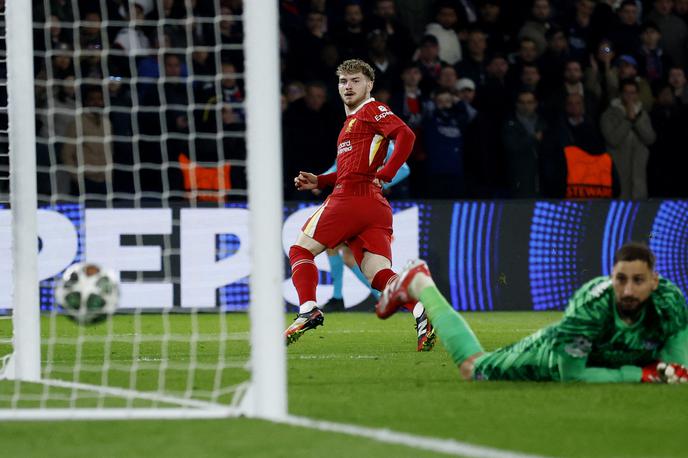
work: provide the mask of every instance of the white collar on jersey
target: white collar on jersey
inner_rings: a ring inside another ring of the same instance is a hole
[[[370,102],[374,101],[376,100],[372,97],[370,97],[370,98],[361,103],[356,109],[349,113],[348,114],[347,116],[350,116],[355,114],[362,108],[367,104]]]

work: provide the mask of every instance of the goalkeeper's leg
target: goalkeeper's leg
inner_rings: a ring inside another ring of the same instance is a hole
[[[422,302],[428,316],[434,327],[437,334],[456,365],[460,368],[461,376],[465,379],[472,379],[474,360],[482,354],[484,350],[466,321],[452,308],[446,299],[437,288],[424,261],[413,261],[399,275],[398,279],[387,286],[376,307],[379,317],[388,316],[401,306],[404,301],[411,299]]]

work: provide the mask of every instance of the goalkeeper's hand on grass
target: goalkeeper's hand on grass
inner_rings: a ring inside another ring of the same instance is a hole
[[[688,368],[676,363],[655,362],[643,368],[641,381],[645,383],[664,383],[671,384],[688,382]]]

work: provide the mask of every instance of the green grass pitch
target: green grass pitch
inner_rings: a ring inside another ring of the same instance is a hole
[[[563,457],[685,457],[688,444],[687,386],[613,385],[489,382],[463,383],[440,343],[432,353],[416,353],[412,316],[404,312],[383,322],[366,313],[331,313],[326,316],[325,326],[309,333],[288,349],[289,411],[295,415],[461,441],[517,452]],[[352,436],[317,431],[246,419],[167,421],[33,422],[4,422],[0,427],[1,454],[10,457],[144,457],[148,458],[233,456],[240,457],[397,457],[442,456],[399,445],[394,446]],[[559,318],[559,313],[502,312],[498,313],[469,313],[464,315],[487,350],[512,342]],[[227,319],[231,330],[245,331],[248,327],[246,314],[231,314]],[[131,349],[124,342],[113,349],[119,362],[125,364]],[[123,335],[131,331],[131,317],[116,317],[116,326]],[[188,315],[173,316],[172,328],[184,333]],[[158,383],[144,372],[137,382],[141,388]],[[182,345],[172,351],[174,358],[188,358],[189,350]],[[212,359],[213,345],[205,345],[197,357]],[[86,350],[83,357],[97,362],[101,349]],[[0,338],[8,337],[10,322],[0,320]],[[144,317],[143,327],[155,327],[159,317]],[[13,384],[0,381],[0,394],[7,394]],[[59,316],[60,328],[77,327]],[[244,343],[236,342],[238,355],[247,351]],[[62,349],[56,355],[68,362],[68,350]],[[206,320],[201,316],[199,324],[205,333]],[[144,354],[157,351],[153,345],[143,350]],[[100,333],[101,325],[87,331]],[[186,379],[179,373],[180,388]]]

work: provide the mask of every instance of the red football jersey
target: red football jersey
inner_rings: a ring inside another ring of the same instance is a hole
[[[337,176],[335,191],[342,190],[345,194],[347,188],[352,189],[371,184],[378,169],[382,166],[386,156],[390,140],[388,135],[399,127],[404,125],[403,121],[395,115],[387,105],[370,98],[364,102],[356,111],[347,117],[338,138],[337,159]]]

